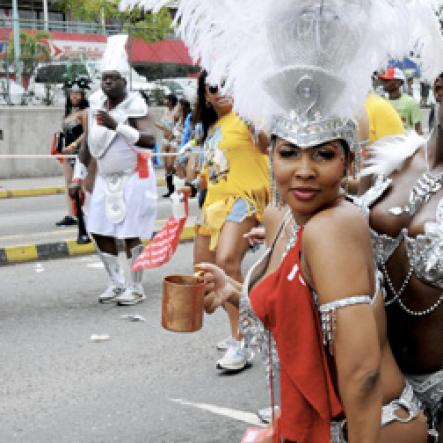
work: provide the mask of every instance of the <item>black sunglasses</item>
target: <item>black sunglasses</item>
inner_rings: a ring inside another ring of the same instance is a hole
[[[216,94],[219,93],[219,86],[210,85],[209,87],[208,85],[208,92],[212,94]],[[220,85],[223,88],[225,84],[225,81],[223,80]]]

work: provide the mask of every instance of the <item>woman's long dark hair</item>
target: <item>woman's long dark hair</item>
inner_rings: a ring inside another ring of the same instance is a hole
[[[436,104],[433,104],[431,108],[431,110],[428,119],[429,132],[431,132],[435,125],[435,118],[436,108]],[[443,83],[443,72],[438,75],[440,76],[436,77],[441,80]]]
[[[208,134],[209,128],[218,120],[218,116],[212,106],[207,104],[205,95],[206,87],[206,79],[208,74],[203,70],[198,80],[198,84],[197,97],[193,118],[193,124],[202,123],[203,129],[204,141]]]
[[[70,95],[72,91],[67,90],[66,95],[65,116],[65,118],[71,114],[73,106],[71,100]],[[81,93],[81,97],[82,97],[78,107],[82,110],[89,108],[89,101],[87,100],[85,91],[81,90],[83,91],[78,91]]]
[[[192,111],[190,102],[187,100],[182,98],[182,99],[179,100],[179,102],[181,106],[181,116],[183,123],[184,123],[189,113],[193,112]]]

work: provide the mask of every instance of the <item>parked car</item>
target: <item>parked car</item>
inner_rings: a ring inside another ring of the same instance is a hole
[[[185,77],[178,77],[176,78],[171,78],[167,80],[171,81],[180,86],[183,91],[184,98],[186,98],[192,105],[196,100],[197,96],[197,92],[198,82],[197,78]]]
[[[182,87],[177,83],[169,79],[158,79],[160,80],[155,80],[153,83],[162,88],[166,88],[180,99],[185,97],[185,93]]]
[[[22,105],[26,104],[27,98],[27,94],[25,89],[19,84],[13,80],[4,78],[0,78],[0,104],[9,105]]]
[[[33,75],[30,80],[29,90],[34,104],[51,104],[63,106],[65,102],[65,94],[64,87],[65,79],[72,78],[72,76],[85,76],[91,80],[90,87],[90,94],[99,89],[101,84],[101,73],[99,63],[95,61],[77,62],[65,62],[54,62],[41,64],[37,66]],[[141,91],[147,99],[151,105],[163,105],[165,96],[173,91],[167,86],[154,82],[150,82],[131,68],[128,83],[128,89],[134,91]]]
[[[168,87],[178,98],[186,98],[192,105],[195,101],[197,96],[197,79],[184,77],[182,78],[169,78],[156,80],[154,83],[164,86]]]
[[[64,106],[65,101],[65,96],[64,85],[66,80],[78,76],[82,76],[91,78],[86,64],[82,62],[51,62],[49,63],[42,63],[38,65],[30,79],[29,90],[33,97],[33,103],[37,104],[56,105]]]

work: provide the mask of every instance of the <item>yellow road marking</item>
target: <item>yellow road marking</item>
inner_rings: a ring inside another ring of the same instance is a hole
[[[34,260],[38,259],[38,254],[36,245],[25,245],[21,246],[17,246],[9,247],[4,248],[7,260],[8,263],[17,262],[21,262]]]
[[[81,245],[76,242],[76,240],[66,240],[67,247],[68,251],[68,255],[71,256],[81,255],[89,253],[94,253],[96,249],[94,243],[92,242],[85,244]]]

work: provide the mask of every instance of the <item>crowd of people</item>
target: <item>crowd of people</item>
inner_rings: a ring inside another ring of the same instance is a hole
[[[238,372],[250,366],[257,350],[264,354],[271,400],[271,430],[255,442],[314,443],[418,443],[443,441],[443,254],[443,111],[439,105],[443,97],[443,73],[433,83],[437,105],[429,124],[430,136],[424,139],[420,106],[405,93],[406,79],[400,69],[388,67],[379,77],[388,96],[386,100],[369,92],[372,72],[395,51],[407,53],[409,41],[395,25],[397,13],[411,18],[407,25],[443,51],[443,42],[429,4],[419,2],[412,14],[409,4],[379,0],[377,15],[369,2],[353,1],[346,13],[333,1],[306,1],[302,10],[286,0],[273,9],[258,8],[248,22],[229,22],[209,14],[204,3],[187,4],[185,0],[177,5],[182,29],[191,18],[195,27],[192,37],[184,33],[184,41],[196,50],[202,67],[195,106],[172,95],[167,97],[162,121],[154,122],[141,95],[126,91],[126,77],[129,67],[124,50],[125,36],[110,37],[102,66],[102,90],[92,95],[83,110],[85,95],[71,88],[64,126],[67,153],[79,153],[73,171],[66,161],[69,194],[76,202],[80,242],[92,237],[111,283],[99,297],[100,302],[134,305],[145,300],[141,270],[125,276],[120,265],[116,241],[123,240],[130,265],[142,252],[141,239],[151,237],[156,214],[157,193],[151,158],[144,154],[155,147],[154,126],[162,132],[161,152],[165,154],[166,198],[177,192],[198,199],[199,207],[194,245],[194,268],[204,274],[206,312],[225,309],[229,322],[229,336],[216,345],[226,353],[215,363],[219,370]],[[81,192],[91,164],[96,164],[93,192],[89,198],[86,227],[81,227]],[[262,243],[266,245],[265,252],[244,278],[240,267],[248,249]],[[385,35],[396,30],[400,35],[395,47],[381,48],[362,36],[371,32]],[[362,69],[358,80],[342,67],[343,59]],[[257,25],[276,31],[251,40]],[[415,23],[417,11],[428,17],[427,28]],[[148,9],[156,2],[128,0],[125,4],[143,3]],[[174,174],[184,179],[184,186],[174,187]],[[383,23],[373,24],[380,13],[385,14]],[[369,63],[365,57],[357,58],[366,51],[373,55]],[[443,65],[434,61],[434,75]],[[237,37],[235,49],[226,43]],[[207,36],[208,20],[214,37]],[[235,53],[245,43],[247,52]],[[279,417],[273,417],[279,402]]]

